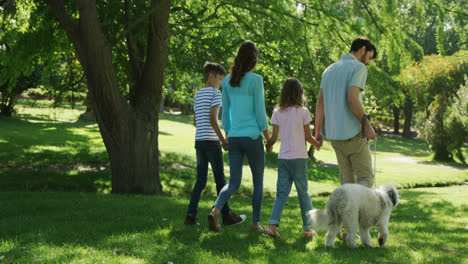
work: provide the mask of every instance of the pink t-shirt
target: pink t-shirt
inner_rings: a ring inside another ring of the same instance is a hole
[[[304,126],[310,123],[312,119],[307,108],[303,107],[289,107],[281,111],[278,107],[274,111],[271,119],[271,123],[279,126],[279,132],[281,143],[279,155],[279,159],[295,159],[308,158],[305,139]]]

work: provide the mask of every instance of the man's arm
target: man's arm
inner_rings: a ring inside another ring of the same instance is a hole
[[[306,141],[310,143],[316,150],[319,150],[321,145],[312,135],[310,130],[310,126],[311,125],[307,124],[305,126],[304,124],[304,129],[305,137]]]
[[[361,121],[365,113],[362,104],[359,99],[360,88],[356,86],[350,86],[348,92],[348,103],[350,108],[352,112],[361,123]],[[366,119],[365,130],[365,134],[368,139],[375,140],[376,138],[376,134],[369,121],[369,120]]]
[[[323,138],[321,134],[321,129],[323,124],[324,114],[324,104],[323,93],[323,89],[321,88],[319,93],[319,97],[317,101],[316,107],[315,118],[315,138],[319,144],[319,146],[322,146],[323,142]]]
[[[223,136],[219,126],[217,117],[219,105],[211,107],[210,116],[210,121],[211,125],[218,137],[221,142],[222,146],[225,151],[227,151],[227,142]]]

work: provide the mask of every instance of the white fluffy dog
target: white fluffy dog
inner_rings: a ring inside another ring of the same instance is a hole
[[[346,238],[348,247],[353,248],[359,247],[355,241],[358,226],[359,227],[362,245],[372,247],[369,231],[370,227],[375,226],[379,232],[378,241],[381,247],[385,245],[389,234],[388,227],[387,227],[392,209],[398,204],[399,200],[398,192],[394,186],[384,185],[377,189],[373,189],[357,184],[344,184],[333,191],[328,201],[326,210],[312,210],[307,213],[313,224],[315,230],[320,231],[328,231],[326,235],[326,247],[333,247],[336,235],[340,232],[342,224],[347,228],[347,233]]]

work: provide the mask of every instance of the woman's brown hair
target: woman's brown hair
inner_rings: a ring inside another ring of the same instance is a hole
[[[249,40],[245,40],[241,45],[239,49],[235,58],[234,63],[231,69],[231,78],[229,82],[232,87],[240,86],[240,83],[245,74],[250,71],[254,68],[257,62],[258,53],[258,49],[254,43]]]
[[[299,107],[303,107],[307,104],[306,103],[304,95],[304,90],[302,84],[298,79],[294,78],[288,78],[284,84],[282,89],[281,91],[280,100],[278,106],[281,110],[283,110],[289,107],[294,106]]]

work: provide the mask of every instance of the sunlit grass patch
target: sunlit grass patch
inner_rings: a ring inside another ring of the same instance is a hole
[[[299,204],[296,197],[290,197],[284,209],[279,229],[281,238],[274,239],[249,231],[252,210],[250,197],[235,196],[230,199],[230,206],[235,213],[248,215],[246,222],[236,226],[224,226],[220,234],[209,231],[206,217],[217,197],[204,195],[200,201],[198,213],[199,226],[185,226],[183,223],[189,201],[189,197],[177,197],[130,195],[102,195],[79,193],[27,192],[0,192],[0,255],[5,263],[169,263],[370,263],[462,263],[466,260],[468,233],[466,229],[468,214],[468,185],[438,188],[423,188],[411,190],[400,190],[401,202],[393,211],[389,224],[390,236],[385,248],[368,248],[348,249],[343,241],[336,241],[334,249],[325,249],[323,232],[313,239],[304,239]],[[272,209],[274,197],[264,197],[261,224],[267,226]],[[324,208],[328,197],[312,197],[313,208]],[[371,229],[372,244],[377,245],[377,232]]]

